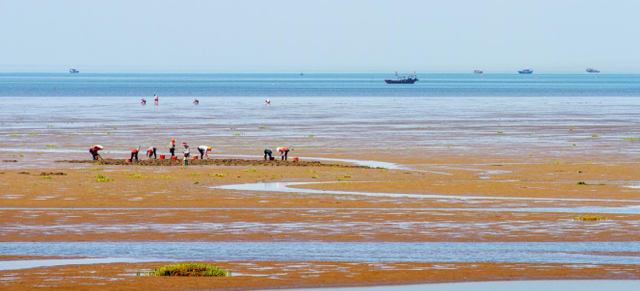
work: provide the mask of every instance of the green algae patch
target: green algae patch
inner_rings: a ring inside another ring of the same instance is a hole
[[[100,174],[99,174],[95,176],[95,181],[98,182],[111,182],[111,179],[108,177],[104,175]]]
[[[136,276],[171,276],[194,277],[225,277],[230,275],[230,272],[218,267],[200,263],[180,263],[176,264],[168,265],[159,267],[149,271],[138,271]]]
[[[584,216],[578,216],[574,217],[573,221],[600,221],[609,220],[605,217],[597,216],[590,216],[586,215]]]

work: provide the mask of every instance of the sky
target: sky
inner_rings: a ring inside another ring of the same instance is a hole
[[[473,1],[447,0],[397,1],[355,0],[289,1],[269,0],[205,1],[189,0],[155,1],[29,0],[0,0],[0,72],[55,72],[75,68],[85,72],[382,72],[390,71],[449,72],[467,72],[480,68],[487,72],[508,72],[529,67],[538,72],[561,73],[581,73],[588,66],[612,73],[640,73],[640,0],[591,1],[587,0],[493,0]]]

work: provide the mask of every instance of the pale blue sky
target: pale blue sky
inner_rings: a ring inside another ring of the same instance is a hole
[[[63,1],[0,0],[0,71],[61,71],[73,66],[84,72],[243,72],[331,71],[342,72],[376,71],[467,72],[477,67],[489,72],[509,72],[529,66],[539,72],[583,72],[586,67],[595,67],[607,72],[640,73],[640,1],[539,0],[423,1],[324,0],[320,1],[176,1]]]

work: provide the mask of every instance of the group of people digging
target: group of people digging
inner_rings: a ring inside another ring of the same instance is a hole
[[[279,147],[275,150],[281,154],[281,160],[287,160],[289,149],[285,147]],[[274,160],[274,158],[272,155],[273,153],[271,149],[265,149],[264,152],[264,159],[267,160]]]
[[[92,155],[93,160],[103,160],[99,153],[104,147],[100,145],[94,145],[88,150]],[[212,147],[203,145],[197,147],[197,149],[200,154],[200,159],[209,159],[208,154],[212,149]],[[146,152],[146,156],[150,159],[157,159],[157,148],[151,145]],[[190,148],[186,141],[182,143],[183,149],[183,160],[187,160],[190,156]],[[279,147],[275,150],[281,154],[281,160],[287,160],[289,149],[285,147]],[[139,159],[138,155],[141,147],[139,147],[132,149],[131,152],[130,162],[136,161],[136,163]],[[169,147],[169,151],[173,160],[175,156],[176,143],[175,139],[171,139]],[[273,153],[271,149],[264,149],[264,159],[274,160]]]

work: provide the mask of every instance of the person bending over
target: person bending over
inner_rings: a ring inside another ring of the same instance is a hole
[[[138,155],[140,148],[140,146],[137,148],[132,149],[131,154],[131,158],[129,159],[133,162],[135,158],[136,163],[137,161],[138,163]]]
[[[200,158],[203,159],[204,159],[205,156],[208,160],[209,159],[208,154],[209,150],[210,152],[212,148],[204,145],[202,145],[197,148],[200,154]]]
[[[147,150],[146,156],[147,155],[148,158],[151,158],[153,156],[154,159],[157,159],[157,154],[156,156],[157,148],[152,146]]]
[[[285,147],[281,147],[277,148],[277,151],[281,153],[281,160],[287,160],[287,156],[289,151],[289,149]]]
[[[100,145],[93,145],[95,146],[91,147],[89,151],[92,155],[92,159],[95,160],[102,160],[101,156],[99,155],[98,151],[102,150],[104,148]]]
[[[272,151],[269,149],[265,149],[264,152],[264,159],[267,160],[267,156],[269,157],[268,160],[271,160],[272,158]]]

